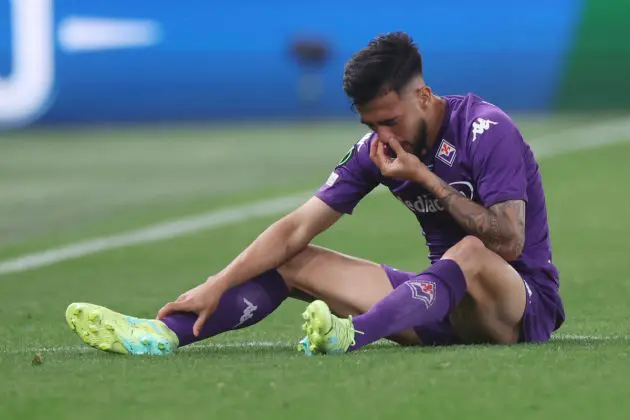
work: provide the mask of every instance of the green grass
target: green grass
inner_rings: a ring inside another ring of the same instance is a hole
[[[530,419],[549,418],[625,418],[630,406],[627,394],[629,376],[630,265],[625,238],[630,237],[630,201],[625,190],[630,174],[630,142],[542,160],[541,166],[547,194],[555,261],[561,271],[561,289],[569,319],[550,344],[503,347],[402,348],[384,343],[344,357],[307,358],[295,353],[293,344],[300,336],[302,303],[290,301],[256,327],[218,336],[173,357],[144,359],[114,356],[85,348],[67,327],[63,316],[66,305],[74,301],[91,301],[139,316],[151,316],[166,301],[220,269],[276,217],[263,218],[162,242],[110,251],[40,269],[0,277],[0,419],[227,418],[429,418]],[[294,126],[251,129],[187,129],[80,132],[71,140],[62,132],[21,133],[2,141],[0,196],[10,197],[0,205],[0,260],[22,253],[237,203],[317,187],[362,128],[344,125],[317,127]],[[421,270],[426,264],[426,250],[411,213],[386,193],[368,197],[355,212],[316,240],[318,244],[408,270]],[[522,120],[523,131],[531,136],[568,127],[566,120],[529,120]],[[55,200],[37,195],[41,192],[61,191]],[[41,366],[30,363],[37,352],[44,356]],[[387,213],[389,223],[374,223]],[[218,160],[211,150],[224,151]]]

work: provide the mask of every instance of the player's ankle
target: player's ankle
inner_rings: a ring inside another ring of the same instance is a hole
[[[175,331],[172,330],[167,324],[160,320],[155,320],[155,321],[159,326],[164,335],[168,338],[170,342],[172,342],[175,348],[179,348],[179,343],[180,341],[178,336]]]

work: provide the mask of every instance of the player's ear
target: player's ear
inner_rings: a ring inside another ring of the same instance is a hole
[[[428,106],[429,101],[428,100],[429,98],[424,90],[421,86],[417,86],[419,87],[414,88],[413,93],[415,105],[416,106],[421,110],[425,110]]]
[[[432,92],[431,88],[425,85],[419,88],[419,94],[421,103],[423,108],[428,106],[430,100],[432,96]]]
[[[430,100],[432,96],[432,91],[424,82],[421,77],[412,83],[411,88],[417,102],[420,108],[424,109],[428,107]]]

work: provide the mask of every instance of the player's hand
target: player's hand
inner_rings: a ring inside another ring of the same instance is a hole
[[[378,138],[371,143],[370,152],[370,159],[378,166],[383,176],[399,179],[416,181],[418,175],[423,169],[427,169],[417,156],[408,152],[404,149],[399,141],[394,138],[386,139]],[[390,148],[397,154],[395,158],[388,156],[385,151],[386,146]]]
[[[186,292],[181,295],[173,302],[168,303],[161,308],[157,315],[157,319],[162,319],[171,314],[178,312],[193,312],[197,314],[198,318],[193,327],[193,334],[198,337],[205,323],[217,308],[220,299],[225,290],[212,277],[205,282]]]

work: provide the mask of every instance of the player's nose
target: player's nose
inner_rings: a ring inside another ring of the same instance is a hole
[[[393,133],[392,132],[391,128],[387,127],[377,127],[376,130],[377,136],[382,139],[387,139],[391,138]]]

